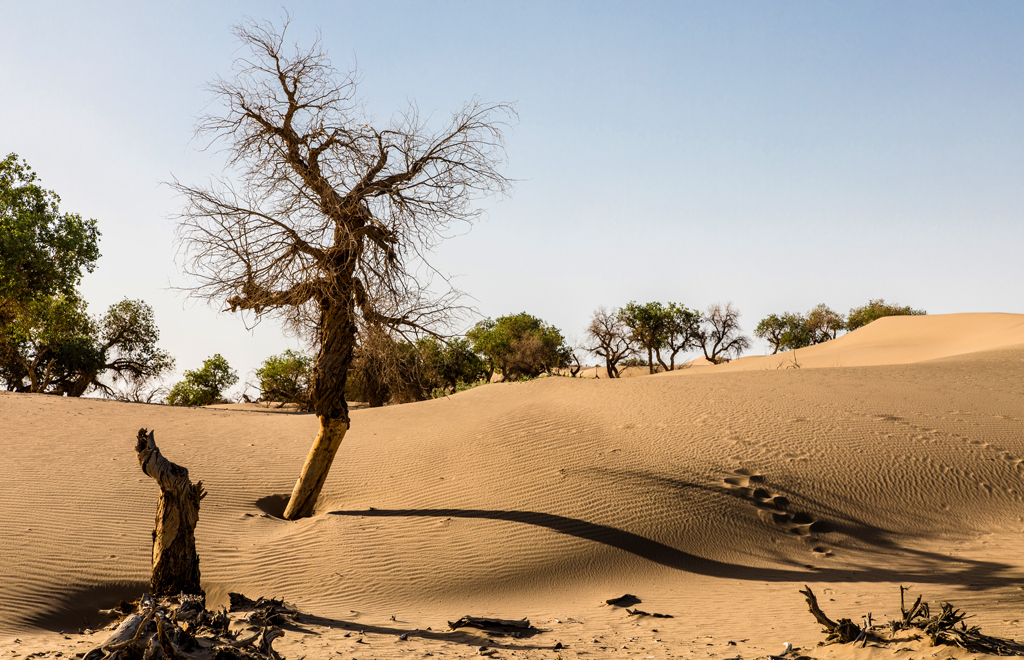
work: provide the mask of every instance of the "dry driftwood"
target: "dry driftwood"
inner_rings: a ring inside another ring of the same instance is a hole
[[[638,609],[639,608],[629,609],[627,607],[626,611],[629,616],[647,616],[655,618],[674,618],[674,616],[672,615],[660,613],[651,613]]]
[[[254,601],[239,593],[229,592],[230,612],[247,611],[251,613],[245,618],[248,622],[264,626],[281,625],[294,622],[298,614],[296,610],[285,604],[283,600],[277,599],[269,599],[261,597]]]
[[[845,643],[870,639],[876,642],[892,641],[881,637],[876,629],[888,628],[891,636],[901,630],[911,631],[916,630],[929,637],[933,645],[947,645],[958,646],[972,652],[1004,656],[1024,656],[1024,644],[1013,640],[984,635],[977,626],[968,627],[964,622],[967,616],[948,602],[941,603],[939,614],[931,616],[929,607],[919,595],[910,608],[906,607],[904,595],[907,589],[901,586],[901,619],[888,622],[887,626],[872,626],[870,612],[866,617],[866,624],[860,628],[847,618],[835,622],[828,618],[820,608],[810,588],[806,586],[801,592],[806,598],[810,612],[824,627],[828,635],[826,642]]]
[[[152,570],[150,589],[155,596],[169,596],[183,593],[205,596],[200,584],[199,558],[195,546],[195,532],[200,502],[206,495],[201,481],[194,484],[190,481],[187,469],[164,458],[156,445],[153,432],[142,428],[138,433],[136,447],[137,457],[143,471],[157,482],[161,490],[153,539]]]
[[[849,619],[841,619],[837,622],[831,620],[820,608],[814,595],[809,586],[805,585],[804,589],[799,592],[805,596],[810,612],[818,622],[824,627],[827,634],[826,642],[849,643],[861,638],[863,630]]]
[[[967,626],[964,621],[968,616],[947,602],[942,603],[938,614],[932,617],[927,603],[922,603],[922,597],[918,596],[913,605],[909,609],[905,607],[904,594],[907,588],[900,586],[902,621],[890,623],[892,631],[916,629],[920,630],[929,637],[934,645],[944,644],[957,646],[976,653],[984,653],[1002,656],[1017,656],[1024,655],[1024,644],[1013,640],[984,635],[977,626]]]
[[[528,619],[512,620],[471,616],[467,615],[454,622],[449,622],[449,625],[452,630],[462,627],[473,627],[482,629],[495,628],[504,628],[529,629],[531,625]]]

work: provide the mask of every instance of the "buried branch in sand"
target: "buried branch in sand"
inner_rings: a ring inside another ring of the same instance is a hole
[[[824,626],[827,637],[823,644],[861,642],[864,646],[869,641],[883,644],[896,641],[895,636],[898,631],[920,631],[913,638],[929,637],[932,646],[946,645],[959,647],[975,653],[983,653],[1001,656],[1024,656],[1024,644],[1013,640],[984,635],[977,626],[968,627],[964,622],[968,616],[947,602],[940,603],[940,614],[931,617],[929,607],[919,595],[910,609],[906,608],[904,598],[907,587],[900,586],[901,604],[901,619],[888,622],[884,625],[872,625],[870,613],[864,617],[864,624],[860,626],[845,618],[834,622],[821,610],[811,589],[807,585],[800,593],[805,596],[809,610],[818,622]]]

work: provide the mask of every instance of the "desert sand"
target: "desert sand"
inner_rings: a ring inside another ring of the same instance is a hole
[[[968,611],[987,634],[1023,639],[1024,314],[967,314],[884,319],[827,344],[786,355],[754,357],[651,376],[611,380],[553,378],[481,387],[429,402],[356,410],[314,517],[291,523],[278,518],[318,426],[314,416],[258,410],[192,409],[0,392],[0,659],[82,654],[106,638],[111,620],[96,613],[146,589],[157,488],[139,469],[132,446],[139,427],[153,429],[164,456],[183,465],[207,488],[196,534],[209,605],[227,604],[227,592],[282,598],[315,617],[274,644],[288,658],[470,657],[485,643],[501,658],[605,657],[750,659],[781,653],[787,641],[812,658],[969,658],[977,654],[910,641],[887,647],[815,646],[823,637],[797,590],[810,584],[830,617],[896,618],[901,583],[933,604],[947,600]],[[448,629],[446,622],[465,614],[529,619],[540,631],[517,639]],[[635,617],[603,601],[627,593],[638,596],[638,608],[674,618]]]

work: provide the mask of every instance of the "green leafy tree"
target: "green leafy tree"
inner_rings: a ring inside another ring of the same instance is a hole
[[[258,380],[262,398],[267,401],[274,401],[280,404],[291,403],[297,404],[300,410],[312,410],[312,404],[309,393],[313,361],[311,357],[300,352],[289,349],[278,355],[267,358],[255,372]]]
[[[98,247],[99,232],[94,219],[83,219],[79,214],[61,213],[59,206],[60,199],[56,193],[43,189],[38,183],[36,173],[23,161],[19,162],[17,155],[12,153],[0,162],[0,303],[9,310],[10,306],[43,296],[73,296],[84,272],[92,272],[100,255]]]
[[[487,368],[483,360],[475,353],[469,340],[465,338],[456,338],[444,342],[432,337],[419,339],[416,345],[416,353],[423,366],[423,390],[431,395],[452,393],[482,380],[487,376]]]
[[[781,350],[793,350],[833,340],[846,328],[846,318],[823,304],[818,304],[806,315],[790,312],[769,315],[760,321],[753,334],[766,341],[772,346],[774,354]]]
[[[98,243],[99,235],[95,220],[83,220],[78,214],[60,213],[58,195],[41,187],[31,167],[12,153],[0,161],[0,377],[9,391],[40,392],[52,391],[78,366],[90,368],[99,361],[89,341],[94,329],[76,289],[84,271],[91,273],[99,256]]]
[[[350,374],[346,381],[346,399],[366,401],[370,407],[380,407],[390,402],[399,403],[423,400],[429,396],[429,390],[424,391],[422,380],[423,365],[413,344],[408,341],[397,339],[386,328],[370,325],[361,332],[360,343],[356,348]]]
[[[700,313],[677,303],[670,303],[665,307],[666,315],[664,330],[663,349],[669,352],[669,363],[666,369],[670,371],[675,370],[675,359],[678,354],[700,346],[699,340],[700,336],[701,318]],[[662,366],[666,366],[659,352],[658,359]]]
[[[482,380],[487,373],[486,363],[473,350],[468,340],[461,338],[445,340],[433,337],[423,337],[413,342],[395,341],[389,337],[366,333],[347,383],[346,395],[349,399],[366,401],[371,408],[391,403],[419,401],[460,391]]]
[[[647,352],[647,365],[651,374],[655,373],[655,358],[667,371],[667,367],[661,359],[659,351],[664,345],[667,339],[671,314],[661,303],[652,302],[641,305],[635,302],[630,302],[618,311],[619,317],[629,330],[632,338],[638,348]]]
[[[773,354],[777,354],[782,347],[783,336],[786,330],[786,324],[783,318],[786,315],[781,315],[773,313],[761,320],[755,328],[754,335],[759,338],[768,342],[772,349]]]
[[[847,321],[843,315],[831,309],[823,303],[816,306],[807,314],[806,321],[807,331],[811,338],[811,343],[817,344],[836,339],[839,333],[846,329]]]
[[[152,307],[143,301],[126,298],[111,306],[99,320],[99,348],[103,356],[104,367],[94,373],[83,373],[76,385],[78,391],[84,392],[83,387],[94,387],[108,397],[137,402],[151,402],[164,391],[153,383],[175,369],[175,360],[169,353],[157,346],[160,335]],[[109,374],[113,383],[107,384],[101,379]]]
[[[146,386],[173,368],[174,360],[168,353],[157,347],[159,336],[151,307],[141,300],[124,300],[113,305],[98,319],[88,316],[86,303],[76,296],[58,294],[36,298],[24,303],[3,328],[4,343],[10,350],[0,365],[0,376],[8,390],[60,394],[77,397],[95,389],[108,397],[129,400],[146,400],[144,394]],[[113,382],[103,380],[108,374]]]
[[[850,310],[847,320],[846,329],[852,331],[880,318],[888,316],[911,315],[927,315],[925,310],[912,309],[911,307],[885,303],[884,299],[872,299],[865,305]]]
[[[781,350],[793,350],[811,345],[813,336],[809,330],[807,319],[800,313],[786,312],[780,315],[772,314],[761,320],[755,328],[754,335],[766,341],[772,346],[774,354]]]
[[[86,303],[75,295],[58,294],[37,297],[18,304],[3,326],[3,342],[6,348],[4,361],[0,369],[7,391],[45,393],[62,393],[78,372],[93,372],[103,367],[103,357],[95,345],[96,324],[86,311]]]
[[[218,353],[205,360],[201,369],[195,370],[187,370],[184,375],[184,379],[173,386],[167,398],[167,404],[181,406],[202,406],[209,405],[223,401],[223,391],[235,384],[238,380],[238,374],[231,369],[226,359]]]
[[[503,381],[534,377],[546,372],[551,373],[554,369],[568,366],[571,355],[571,349],[558,329],[522,311],[518,314],[501,317],[496,320],[484,319],[466,334],[475,352],[486,360],[488,377],[494,373],[501,373]]]

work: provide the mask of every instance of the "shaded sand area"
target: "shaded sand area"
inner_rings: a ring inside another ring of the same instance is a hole
[[[146,584],[157,488],[138,468],[132,446],[139,427],[154,429],[161,450],[206,486],[197,534],[203,580],[212,604],[227,603],[227,591],[282,598],[315,617],[274,644],[287,658],[472,656],[484,642],[505,658],[641,657],[752,658],[781,653],[785,641],[813,657],[893,658],[893,648],[814,647],[823,638],[797,590],[810,584],[830,617],[898,617],[900,583],[934,603],[946,599],[967,610],[986,633],[1024,639],[1024,552],[1024,315],[968,315],[889,318],[800,355],[826,354],[815,368],[738,368],[746,361],[655,376],[608,381],[559,378],[479,387],[445,399],[356,412],[314,517],[293,523],[277,519],[317,428],[316,417],[252,411],[188,409],[0,393],[0,659],[59,649],[65,657],[89,650],[109,632],[79,633],[107,623],[95,610],[138,595]],[[447,633],[447,622],[465,614],[530,619],[541,633],[489,640],[483,633]],[[906,642],[899,658],[976,657],[965,651]],[[642,611],[672,614],[672,619],[633,617],[603,601],[626,593],[638,595]]]

